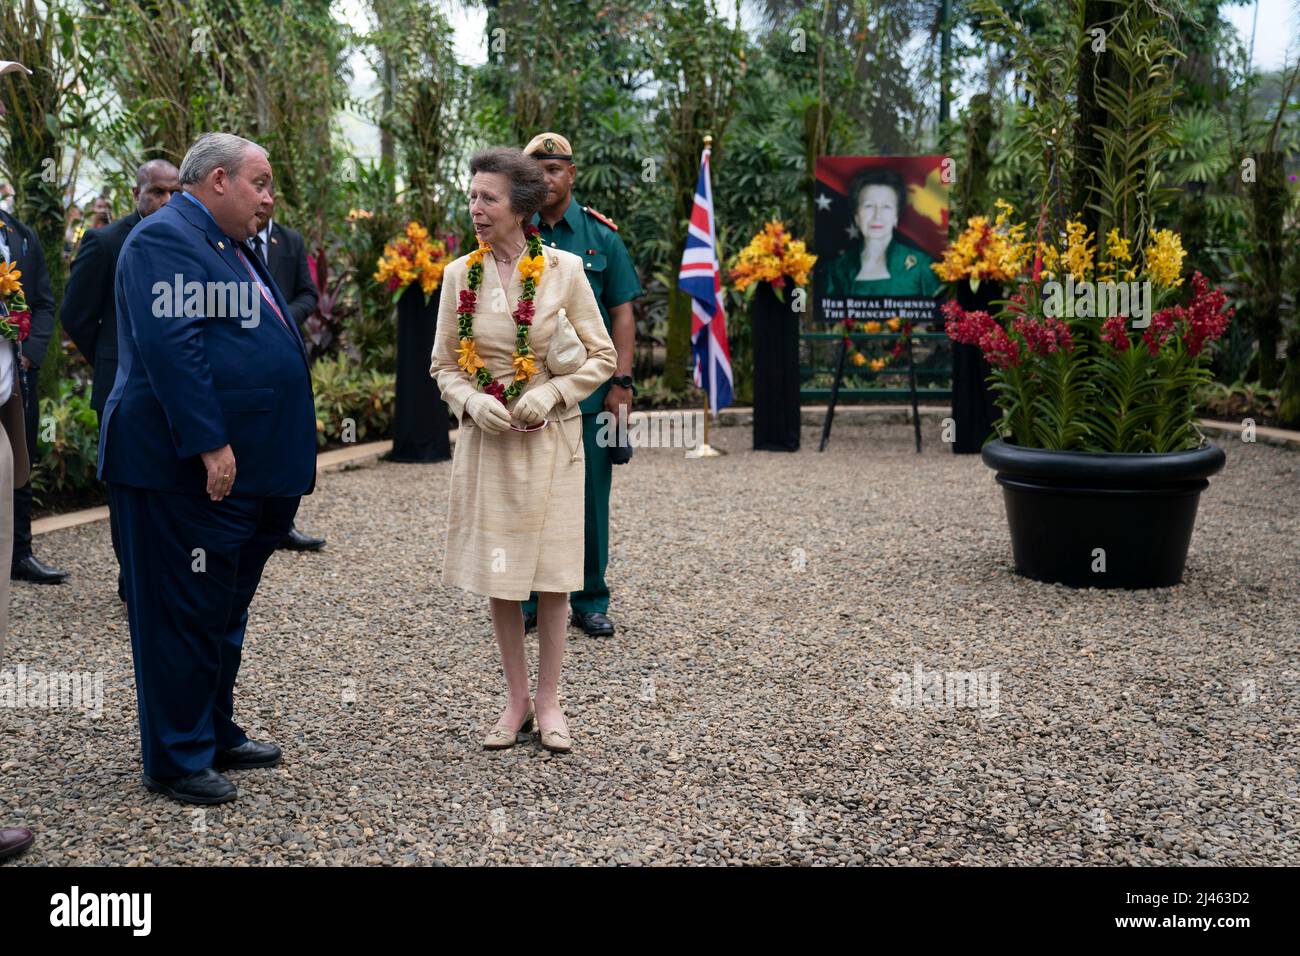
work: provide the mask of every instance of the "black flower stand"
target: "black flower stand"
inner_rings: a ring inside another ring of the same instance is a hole
[[[992,370],[978,346],[952,342],[952,414],[955,424],[954,454],[979,454],[985,441],[993,432],[1000,415],[994,400],[995,394],[987,382]],[[1004,298],[1001,283],[984,281],[975,292],[970,289],[969,280],[960,279],[955,284],[955,296],[959,305],[966,311],[988,311],[993,315],[993,300]]]
[[[398,300],[395,404],[393,429],[394,439],[391,460],[402,462],[438,462],[451,458],[448,420],[449,412],[429,371],[438,313],[440,289],[432,294],[427,304],[418,283],[413,283]]]
[[[753,411],[753,446],[755,450],[795,452],[799,451],[801,418],[799,353],[799,319],[789,306],[790,287],[786,289],[787,301],[782,302],[768,282],[760,282],[751,304],[754,406]]]

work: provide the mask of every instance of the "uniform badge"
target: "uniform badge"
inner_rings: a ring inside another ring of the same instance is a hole
[[[554,139],[548,137],[543,140],[543,148],[548,152],[555,152],[557,148],[557,145]]]

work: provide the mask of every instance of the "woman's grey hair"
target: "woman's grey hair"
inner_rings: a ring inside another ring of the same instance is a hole
[[[247,147],[254,147],[266,155],[266,150],[258,144],[233,134],[214,132],[200,134],[187,152],[180,167],[180,181],[183,186],[190,186],[202,181],[218,167],[224,167],[229,176],[237,175],[244,161]]]
[[[509,183],[511,209],[526,221],[541,209],[547,193],[546,181],[539,162],[518,149],[507,147],[493,147],[476,152],[470,160],[470,174],[493,173],[504,175]]]

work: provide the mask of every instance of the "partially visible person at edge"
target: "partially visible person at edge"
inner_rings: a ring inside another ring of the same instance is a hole
[[[13,492],[15,485],[26,484],[29,474],[28,448],[25,434],[24,391],[20,383],[22,377],[21,344],[15,339],[0,336],[0,555],[9,553],[12,546],[13,524]],[[35,840],[32,831],[25,827],[0,827],[0,860],[16,856],[30,847]],[[0,667],[3,667],[7,631],[10,583],[7,577],[0,575]],[[0,61],[0,75],[11,73],[31,73],[23,66],[13,61]],[[0,183],[0,209],[2,209],[7,185]],[[0,322],[8,314],[4,303],[0,301]],[[0,247],[0,258],[7,258],[7,249]]]

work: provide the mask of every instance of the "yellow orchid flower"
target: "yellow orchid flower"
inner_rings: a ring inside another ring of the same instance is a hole
[[[1168,229],[1159,229],[1152,234],[1153,242],[1145,250],[1145,256],[1147,271],[1152,281],[1161,287],[1173,288],[1182,284],[1181,269],[1186,254],[1178,234]]]
[[[476,353],[474,340],[470,338],[461,338],[460,343],[460,348],[456,350],[458,365],[473,378],[478,368],[484,368],[484,363]]]
[[[530,257],[525,255],[519,265],[518,270],[523,280],[531,278],[535,281],[541,277],[544,267],[544,258],[540,255],[534,257]]]
[[[515,381],[526,380],[530,379],[536,372],[537,370],[532,353],[528,354],[516,354],[513,359],[513,364],[515,371]]]
[[[22,293],[23,289],[20,280],[23,272],[15,268],[17,262],[7,262],[0,259],[0,295],[7,296],[14,293]]]

